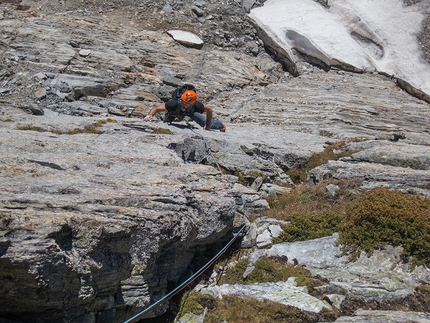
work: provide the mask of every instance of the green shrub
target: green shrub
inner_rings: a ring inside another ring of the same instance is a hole
[[[256,323],[264,323],[281,322],[285,323],[290,322],[312,322],[309,318],[308,314],[297,309],[280,304],[267,301],[258,301],[254,299],[235,296],[223,296],[222,300],[217,299],[215,303],[216,309],[208,312],[204,322],[211,323],[231,322],[240,323],[247,323],[251,322]]]
[[[181,316],[187,313],[192,313],[198,315],[199,315],[203,313],[203,308],[201,304],[201,302],[202,304],[204,299],[210,299],[210,296],[203,295],[197,292],[191,291],[185,293],[184,294],[181,298],[179,306],[179,316]]]
[[[219,284],[233,284],[237,283],[246,284],[269,282],[287,281],[291,277],[295,277],[297,285],[302,286],[315,286],[320,285],[320,281],[316,278],[313,278],[309,270],[299,265],[295,265],[291,263],[287,263],[286,259],[279,257],[263,257],[255,263],[255,269],[250,273],[246,279],[242,278],[248,264],[248,259],[242,259],[232,268],[228,269],[224,276],[220,279]]]
[[[298,213],[290,215],[287,219],[292,223],[283,227],[284,232],[279,237],[274,239],[272,243],[278,243],[286,241],[290,242],[308,240],[329,236],[336,232],[338,232],[344,219],[344,214],[330,213],[308,216]]]
[[[360,251],[364,251],[370,255],[376,249],[382,248],[387,244],[395,246],[402,246],[404,256],[413,258],[413,264],[430,264],[430,199],[404,194],[399,191],[380,188],[365,192],[353,201],[348,210],[348,216],[339,233],[339,240],[345,253],[349,253],[352,260],[359,255]]]
[[[430,199],[402,193],[400,191],[381,188],[364,192],[360,194],[354,193],[358,183],[348,182],[335,182],[340,188],[334,198],[326,190],[327,181],[317,185],[301,187],[271,202],[271,209],[263,213],[267,216],[292,222],[285,226],[283,234],[272,242],[275,243],[308,240],[330,235],[339,231],[339,242],[342,246],[343,254],[349,254],[352,261],[363,251],[370,255],[376,249],[382,248],[386,245],[403,246],[403,258],[406,262],[412,256],[412,265],[430,264]]]
[[[247,267],[249,259],[247,258],[238,261],[234,267],[228,269],[221,278],[219,282],[217,282],[221,285],[222,284],[226,284],[243,283],[243,274],[245,271]]]

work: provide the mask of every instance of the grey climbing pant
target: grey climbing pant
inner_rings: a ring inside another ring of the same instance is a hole
[[[194,113],[190,118],[197,123],[202,127],[204,127],[206,123],[206,119],[204,115],[198,112],[194,112]],[[211,125],[210,129],[219,130],[223,127],[223,123],[217,119],[213,118],[212,117]]]

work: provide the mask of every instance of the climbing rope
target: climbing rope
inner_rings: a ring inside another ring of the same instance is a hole
[[[244,221],[243,225],[239,230],[225,246],[207,263],[193,275],[169,293],[131,318],[123,322],[128,323],[134,322],[138,319],[142,319],[149,311],[154,309],[165,301],[171,298],[177,294],[185,288],[195,280],[201,275],[220,258],[223,253],[231,246],[245,228],[246,226],[246,219],[245,214],[243,217]],[[208,144],[203,136],[194,131],[191,125],[189,125],[190,130],[202,137],[205,143],[207,151],[211,155],[219,169],[222,175],[223,174],[222,170],[219,165],[217,161],[213,155]]]
[[[237,233],[233,237],[226,245],[226,246],[219,251],[214,257],[199,270],[193,275],[165,296],[148,307],[131,318],[125,321],[124,323],[129,323],[133,322],[138,319],[142,319],[144,315],[161,304],[165,301],[171,298],[181,291],[202,274],[220,258],[221,256],[233,243],[244,229],[246,226],[246,220],[244,215],[244,223]]]

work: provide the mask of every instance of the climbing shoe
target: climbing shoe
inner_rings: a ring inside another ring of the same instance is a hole
[[[226,131],[226,127],[223,123],[222,126],[220,130],[221,132],[225,132]]]

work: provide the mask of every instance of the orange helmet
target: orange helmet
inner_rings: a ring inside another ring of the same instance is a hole
[[[184,102],[186,102],[192,104],[197,100],[197,95],[195,91],[190,90],[186,90],[181,96],[181,100]]]

